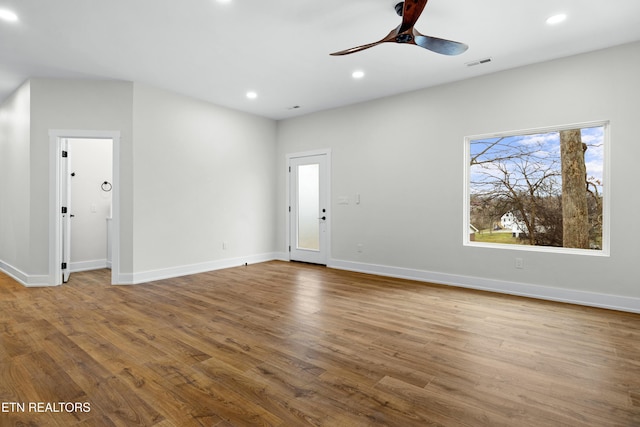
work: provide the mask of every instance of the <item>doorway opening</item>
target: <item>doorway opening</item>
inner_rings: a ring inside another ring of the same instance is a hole
[[[52,174],[50,196],[52,209],[50,224],[50,285],[66,283],[72,272],[107,268],[112,268],[112,283],[117,283],[119,272],[119,206],[118,175],[119,132],[91,131],[50,131]]]

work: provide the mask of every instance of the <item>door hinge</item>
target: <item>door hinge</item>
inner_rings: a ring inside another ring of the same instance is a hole
[[[291,247],[289,244],[288,250],[289,248],[289,252],[291,252]]]
[[[62,151],[62,156],[63,158],[67,158],[68,156],[68,151]]]
[[[291,166],[289,166],[289,172],[291,172]]]
[[[291,207],[290,205],[288,209],[289,211],[290,213],[291,211]]]
[[[68,210],[66,209],[68,208],[63,206],[61,209],[61,213],[64,214],[66,214]]]
[[[65,270],[66,268],[67,270],[67,263],[65,262],[64,261],[61,265],[61,269]]]

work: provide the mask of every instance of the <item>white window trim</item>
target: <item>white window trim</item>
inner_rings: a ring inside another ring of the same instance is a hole
[[[610,132],[610,120],[605,120],[594,121],[520,130],[465,136],[464,141],[464,161],[463,222],[463,245],[471,247],[509,250],[596,256],[610,256],[610,205],[611,185],[610,168],[611,148],[612,144]],[[470,144],[472,140],[521,135],[552,132],[580,128],[588,128],[592,127],[604,127],[604,149],[603,176],[603,209],[602,250],[567,248],[544,246],[517,245],[476,242],[470,240],[469,226],[470,222],[470,183],[471,167],[469,162],[470,156]]]

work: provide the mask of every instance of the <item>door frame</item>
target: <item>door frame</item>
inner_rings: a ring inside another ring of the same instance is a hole
[[[331,227],[333,215],[333,211],[331,205],[331,173],[332,169],[331,164],[331,148],[320,149],[302,152],[290,153],[286,155],[286,198],[285,215],[286,219],[285,240],[285,245],[286,259],[291,262],[291,252],[290,247],[293,243],[291,240],[291,211],[289,210],[292,201],[291,196],[291,174],[289,171],[292,159],[297,158],[310,157],[322,155],[326,155],[326,165],[325,182],[320,184],[325,186],[326,192],[328,214],[325,223],[326,266],[331,259]]]
[[[58,210],[58,215],[60,215],[60,221],[61,241],[62,245],[61,260],[63,264],[67,263],[67,268],[62,268],[62,283],[66,283],[69,279],[71,266],[70,267],[71,243],[71,192],[72,182],[70,173],[73,169],[70,156],[65,157],[61,157],[62,153],[70,151],[70,138],[58,138],[60,147],[58,157],[60,160],[60,186],[59,190],[60,198],[60,205],[66,207],[66,212]]]
[[[62,166],[61,149],[62,139],[112,139],[112,214],[111,245],[112,267],[111,281],[113,285],[119,283],[120,273],[120,146],[120,131],[88,130],[65,130],[51,129],[49,133],[49,233],[49,284],[54,287],[62,284],[61,252],[62,240],[61,226],[62,222],[61,210],[62,206],[61,194],[60,190],[63,183],[61,177]]]

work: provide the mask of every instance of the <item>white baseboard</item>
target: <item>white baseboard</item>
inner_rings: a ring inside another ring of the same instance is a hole
[[[477,277],[448,274],[428,271],[331,259],[327,266],[331,268],[377,275],[487,291],[581,305],[635,313],[640,313],[640,298],[636,298],[576,290],[497,280]],[[274,252],[189,265],[136,273],[120,274],[117,280],[118,284],[126,285],[137,284],[228,268],[274,260],[289,261],[288,253]],[[0,260],[0,270],[26,287],[37,287],[52,286],[47,275],[29,275]],[[106,268],[106,260],[100,260],[100,268]],[[72,271],[82,271],[73,269],[80,266],[72,266]],[[83,264],[85,268],[90,264]]]
[[[277,252],[273,254],[274,256],[273,260],[284,261],[290,261],[289,253],[285,252]]]
[[[154,281],[201,273],[211,271],[227,268],[242,266],[246,264],[254,264],[279,259],[279,253],[267,253],[263,254],[253,255],[242,257],[218,260],[202,263],[149,271],[124,274],[120,274],[118,280],[117,284],[128,285],[134,285]]]
[[[99,259],[101,260],[96,260],[76,262],[70,262],[70,271],[71,273],[75,272],[86,271],[101,269],[108,268],[108,264],[106,259]]]
[[[7,263],[0,261],[0,270],[21,284],[26,287],[43,287],[52,286],[49,280],[49,275],[29,275],[14,267]]]
[[[338,260],[333,259],[328,263],[328,267],[337,269],[426,282],[514,295],[574,304],[636,313],[640,313],[640,298],[635,298],[577,290],[557,288],[530,284],[511,282],[475,277],[448,274],[380,265]]]

